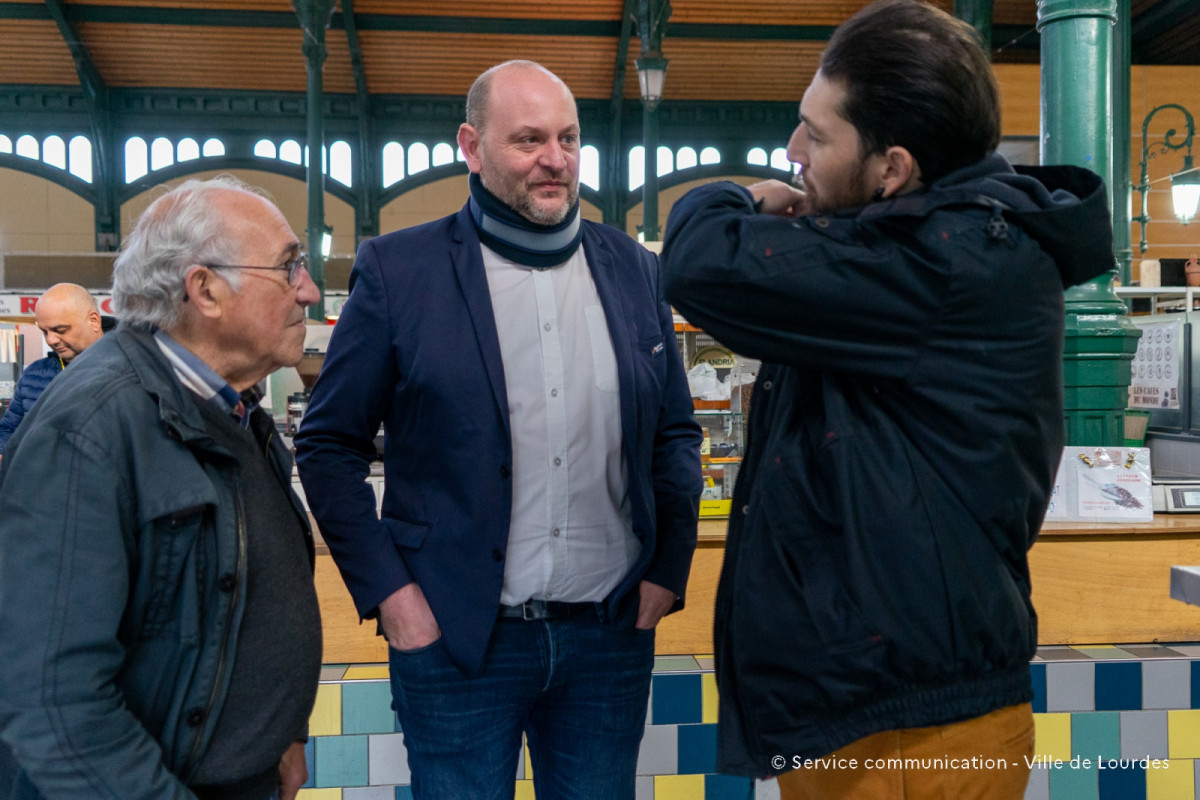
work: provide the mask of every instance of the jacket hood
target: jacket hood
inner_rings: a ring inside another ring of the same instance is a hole
[[[953,173],[934,183],[929,191],[948,190],[955,194],[964,189],[977,193],[982,201],[990,200],[1001,209],[1005,219],[1015,224],[1037,241],[1058,265],[1064,287],[1075,285],[1115,269],[1115,259],[1112,248],[1112,225],[1104,183],[1097,174],[1084,168],[1063,165],[1047,166],[1011,166],[1003,156],[993,153],[975,164]]]

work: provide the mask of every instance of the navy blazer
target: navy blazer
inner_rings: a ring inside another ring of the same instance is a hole
[[[496,617],[503,579],[512,500],[511,445],[505,378],[488,285],[474,222],[465,206],[456,215],[368,240],[360,247],[350,281],[351,291],[331,337],[328,353],[295,442],[299,472],[310,507],[362,618],[375,617],[378,604],[404,585],[416,580],[433,610],[451,658],[469,675],[479,672]],[[671,310],[661,295],[656,258],[619,230],[584,221],[583,246],[609,327],[618,367],[621,417],[633,530],[643,545],[640,558],[606,601],[611,617],[634,624],[640,581],[646,579],[676,592],[681,607],[696,539],[698,498],[702,488],[698,451],[701,439],[674,334]],[[385,492],[379,517],[367,477],[380,422],[385,426]]]

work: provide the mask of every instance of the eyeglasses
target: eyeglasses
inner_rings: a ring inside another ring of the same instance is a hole
[[[295,286],[301,271],[307,271],[308,263],[307,254],[301,253],[279,266],[255,266],[237,265],[205,264],[201,265],[211,269],[240,269],[274,271],[285,271],[288,285]]]

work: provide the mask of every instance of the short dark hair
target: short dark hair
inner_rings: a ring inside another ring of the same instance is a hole
[[[857,128],[865,155],[882,154],[890,146],[902,146],[914,156],[926,185],[981,159],[998,146],[1001,132],[999,90],[988,58],[973,27],[920,0],[876,0],[838,27],[821,57],[820,70],[826,78],[841,85],[847,95],[840,113]]]

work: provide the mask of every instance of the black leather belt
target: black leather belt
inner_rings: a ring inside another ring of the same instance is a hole
[[[517,619],[528,620],[568,618],[590,613],[602,618],[602,604],[593,602],[566,602],[531,599],[519,605],[512,606],[500,604],[498,616],[505,619]]]

